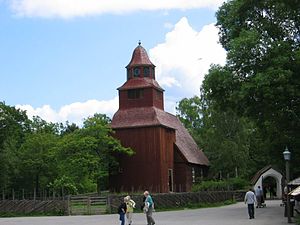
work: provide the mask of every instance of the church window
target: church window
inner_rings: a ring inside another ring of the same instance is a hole
[[[155,68],[152,68],[152,76],[155,80]]]
[[[134,77],[139,77],[140,73],[140,69],[138,68],[134,68]]]
[[[128,93],[128,99],[139,99],[143,98],[143,89],[131,89],[133,90],[128,90],[127,95]]]
[[[168,169],[168,178],[169,182],[168,180],[169,191],[172,192],[173,192],[173,169]]]
[[[144,77],[149,77],[150,73],[150,71],[149,67],[144,67]]]
[[[196,180],[195,177],[195,169],[196,168],[192,167],[192,181],[194,184]]]
[[[162,99],[161,98],[162,93],[160,91],[156,90],[156,93],[155,98],[158,100]]]

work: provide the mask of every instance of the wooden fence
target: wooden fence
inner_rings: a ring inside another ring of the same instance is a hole
[[[160,208],[168,208],[181,207],[185,207],[191,204],[224,202],[222,201],[230,200],[243,201],[243,199],[245,192],[223,191],[215,191],[211,192],[207,191],[208,192],[201,192],[189,193],[185,192],[177,193],[168,193],[152,194],[153,199],[155,203],[155,208],[159,209]],[[108,198],[109,212],[116,212],[118,206],[121,202],[125,196],[110,195]],[[140,195],[131,195],[131,197],[136,203],[137,210],[141,210],[139,209],[142,204],[142,200],[143,198],[142,194]]]
[[[66,201],[58,200],[1,200],[0,203],[0,212],[4,212],[23,213],[30,213],[34,212],[45,213],[49,213],[49,212],[58,214],[62,215],[65,214],[66,206]]]
[[[4,200],[0,201],[0,212],[20,212],[24,213],[37,212],[60,212],[60,214],[71,215],[87,215],[111,213],[116,213],[119,206],[125,196],[115,195],[100,196],[96,194],[92,194],[90,195],[82,195],[65,197],[64,200]],[[191,204],[208,203],[222,202],[228,200],[233,200],[242,201],[245,194],[245,192],[222,191],[218,192],[207,192],[185,193],[170,193],[152,194],[156,209],[163,208],[185,207]],[[142,193],[138,195],[134,194],[130,196],[136,203],[136,211],[139,211],[143,198]]]

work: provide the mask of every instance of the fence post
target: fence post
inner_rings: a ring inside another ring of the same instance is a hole
[[[71,197],[72,196],[68,195],[67,204],[68,215],[70,216],[72,212],[71,209]]]
[[[15,193],[13,188],[12,191],[12,200],[15,200]]]
[[[64,200],[64,196],[65,198],[64,193],[64,187],[63,185],[61,190],[62,192],[62,200]]]
[[[108,213],[111,213],[112,212],[111,203],[111,197],[109,194],[107,197],[107,201],[106,199],[107,203],[107,209]]]
[[[34,188],[33,198],[35,202],[36,199],[36,188]]]
[[[22,198],[24,201],[25,197],[25,191],[26,190],[22,189]]]
[[[91,215],[91,201],[90,196],[88,196],[87,201],[87,211],[88,215]]]
[[[3,188],[2,191],[2,200],[5,200],[5,192]]]

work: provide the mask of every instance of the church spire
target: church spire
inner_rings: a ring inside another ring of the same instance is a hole
[[[145,65],[152,65],[150,66],[155,67],[153,63],[151,62],[149,58],[146,50],[142,47],[141,42],[140,40],[138,43],[138,46],[134,49],[131,60],[127,66],[126,67],[126,68],[134,66]]]
[[[126,66],[127,72],[127,80],[122,86],[118,88],[120,97],[119,106],[120,109],[125,109],[137,107],[155,107],[163,110],[164,106],[163,97],[163,90],[155,79],[155,66],[150,60],[146,51],[142,46],[139,40],[138,46],[134,49],[130,63]]]
[[[134,49],[131,60],[127,66],[126,65],[127,71],[127,80],[134,78],[150,78],[155,79],[155,65],[151,62],[149,58],[146,50],[142,47],[141,42],[139,39],[138,46]]]

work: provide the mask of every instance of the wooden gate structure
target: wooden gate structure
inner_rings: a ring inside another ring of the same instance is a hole
[[[68,199],[68,215],[95,215],[104,214],[108,212],[108,205],[107,197],[101,196],[69,196]]]

